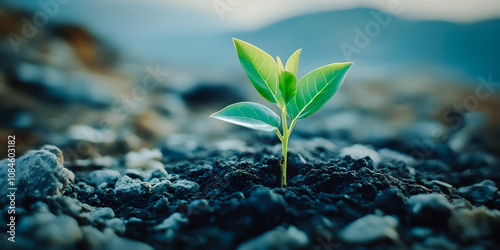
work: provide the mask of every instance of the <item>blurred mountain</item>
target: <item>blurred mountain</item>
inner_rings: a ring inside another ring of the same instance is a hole
[[[274,24],[260,30],[248,32],[223,32],[219,29],[215,32],[176,34],[174,38],[164,34],[159,40],[162,45],[149,47],[149,54],[166,59],[174,64],[178,63],[187,66],[205,67],[234,71],[240,67],[230,38],[236,37],[254,44],[272,55],[286,58],[299,48],[303,49],[299,71],[301,75],[319,66],[333,62],[352,61],[356,63],[352,75],[375,75],[382,68],[394,74],[398,72],[414,72],[418,70],[434,73],[439,77],[454,78],[465,76],[474,79],[479,76],[499,73],[500,56],[500,19],[465,24],[440,21],[413,21],[400,18],[367,8],[318,13],[295,17]]]
[[[286,58],[298,48],[302,48],[300,75],[319,66],[333,62],[354,61],[356,65],[351,72],[352,77],[372,77],[378,74],[385,78],[397,73],[435,73],[441,76],[459,79],[463,76],[474,79],[480,75],[497,74],[500,63],[500,19],[465,24],[440,21],[417,21],[404,19],[367,8],[361,8],[310,14],[284,20],[259,30],[246,32],[237,31],[229,21],[218,20],[217,16],[177,6],[133,3],[120,5],[106,1],[92,4],[77,2],[61,6],[61,11],[51,21],[58,22],[75,23],[83,26],[115,46],[125,57],[133,60],[162,62],[191,72],[202,71],[219,71],[223,74],[233,72],[242,73],[230,38],[235,37],[249,42],[276,56]],[[15,3],[19,6],[29,9],[34,12],[39,11],[39,6]]]
[[[375,68],[379,65],[407,65],[408,68],[417,66],[422,67],[441,67],[459,74],[474,76],[499,73],[500,59],[500,19],[467,24],[452,23],[440,21],[416,21],[406,20],[370,9],[361,8],[348,10],[319,13],[292,18],[275,24],[255,32],[238,34],[238,38],[251,42],[272,54],[284,57],[290,55],[296,48],[302,48],[301,63],[302,69],[310,70],[317,66],[332,62],[353,60],[356,64],[356,68]],[[369,42],[362,42],[364,37]]]

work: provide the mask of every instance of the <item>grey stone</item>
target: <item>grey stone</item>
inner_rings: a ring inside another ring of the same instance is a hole
[[[168,210],[169,206],[168,208],[169,203],[168,198],[164,197],[162,197],[155,203],[154,208],[157,211],[163,211]]]
[[[111,219],[115,217],[115,213],[114,212],[111,208],[107,207],[103,207],[105,208],[96,208],[94,211],[90,212],[90,216],[92,220],[98,223],[105,223],[106,221]]]
[[[139,194],[139,195],[152,192],[151,191],[151,187],[148,183],[144,183],[141,181],[137,179],[133,179],[126,175],[125,175],[118,180],[115,185],[115,193],[118,194],[127,194],[131,193],[135,194]]]
[[[279,250],[298,249],[302,249],[308,245],[309,241],[307,234],[292,225],[287,229],[281,226],[279,226],[253,239],[247,241],[241,244],[236,248],[239,250],[259,250],[263,249],[270,250]]]
[[[460,197],[459,199],[457,195],[457,198],[452,198],[451,201],[450,201],[454,208],[455,209],[466,208],[471,209],[473,207],[471,203],[467,200]]]
[[[157,178],[153,178],[149,180],[148,181],[148,182],[152,187],[159,183],[161,181]],[[161,179],[164,180],[166,179]]]
[[[403,194],[397,189],[395,188],[390,188],[378,193],[378,194],[375,199],[375,203],[376,205],[387,213],[392,213],[396,214],[404,211],[405,209],[405,203]]]
[[[91,184],[97,187],[101,184],[104,183],[112,184],[116,182],[121,176],[121,175],[118,171],[114,170],[95,170],[90,173],[87,178],[87,183]]]
[[[188,217],[187,219],[182,213],[176,212],[172,214],[167,218],[160,224],[154,227],[154,231],[155,230],[160,232],[157,236],[158,239],[166,243],[171,243],[176,238],[178,230],[184,225],[186,225],[189,221]]]
[[[164,178],[168,177],[168,173],[165,169],[165,167],[163,163],[156,161],[151,161],[148,166],[146,180],[149,180],[153,178]]]
[[[398,220],[391,216],[383,216],[370,214],[363,217],[349,224],[339,232],[340,239],[344,242],[351,244],[356,244],[363,245],[387,240],[395,242],[400,238],[396,230],[399,223]]]
[[[68,249],[72,248],[82,239],[83,235],[76,220],[66,215],[62,214],[57,216],[49,212],[46,208],[40,207],[40,209],[34,214],[23,217],[19,223],[17,230],[19,238],[17,242],[27,248],[35,249],[40,247],[49,249]]]
[[[286,205],[284,198],[279,194],[275,193],[275,192],[268,188],[259,188],[252,191],[252,192],[247,200],[245,201],[246,205],[257,210],[261,214],[269,215],[274,214],[278,211],[283,211]]]
[[[90,194],[95,192],[95,188],[94,187],[89,185],[84,182],[79,182],[78,185],[78,189],[79,187],[80,191]]]
[[[470,186],[464,187],[460,187],[456,192],[463,195],[466,198],[476,203],[483,203],[494,200],[496,193],[498,189],[493,181],[489,180],[485,180],[481,182]]]
[[[451,213],[453,206],[444,195],[440,194],[419,194],[410,197],[407,201],[407,204],[411,214],[412,214],[418,219],[431,223],[445,222],[448,218]]]
[[[195,193],[199,191],[200,187],[198,183],[192,181],[186,180],[177,180],[172,183],[172,187],[175,191],[176,195],[190,193]]]
[[[104,182],[100,184],[96,187],[99,189],[105,189],[108,185],[108,183]]]
[[[127,221],[127,223],[142,223],[143,221],[142,219],[135,217],[130,217]]]
[[[113,218],[108,220],[105,222],[106,227],[113,229],[116,232],[114,233],[123,234],[126,232],[126,228],[125,224],[122,219],[117,218]]]
[[[81,213],[83,209],[82,204],[79,200],[66,196],[56,196],[53,200],[58,203],[58,205],[62,208],[64,212],[73,217],[78,217],[82,215],[82,213]]]
[[[442,181],[437,180],[433,180],[427,183],[426,181],[426,184],[431,186],[435,189],[439,190],[446,194],[450,194],[454,189],[453,185],[450,184]]]
[[[157,183],[152,186],[152,191],[157,194],[159,194],[166,193],[168,190],[172,185],[172,183],[168,180],[163,180]]]
[[[164,169],[164,165],[162,163],[158,162],[152,164],[158,165],[155,167],[152,167],[156,169],[152,170],[151,169],[151,173],[148,179],[150,180],[154,178],[166,178],[169,176],[167,171]]]
[[[8,180],[9,161],[7,159],[0,161],[0,204],[7,201],[7,195],[11,192],[7,188],[12,187],[16,187],[16,202],[20,202],[27,197],[43,198],[48,196],[57,195],[62,195],[74,174],[63,166],[64,161],[62,153],[56,146],[45,146],[40,150],[33,150],[28,152],[23,156],[15,160],[15,186],[11,186]]]
[[[212,212],[212,210],[209,205],[208,201],[204,199],[199,199],[201,200],[196,200],[192,202],[188,206],[188,216],[194,215],[198,215]]]
[[[132,178],[133,179],[139,179],[143,181],[149,177],[150,173],[141,169],[127,169],[124,171],[124,175],[126,175]]]
[[[141,250],[153,250],[154,248],[144,243],[137,241],[117,236],[113,230],[108,228],[102,232],[95,228],[90,226],[83,226],[82,230],[86,247],[86,249],[95,249],[118,250],[128,249]]]
[[[63,166],[64,164],[64,157],[62,151],[57,147],[53,145],[44,145],[41,149],[41,150],[45,150],[50,152],[54,154],[57,158],[57,162],[61,165]]]
[[[454,210],[448,222],[449,230],[459,239],[463,241],[468,241],[482,238],[498,236],[498,230],[500,227],[500,211],[487,209],[486,207],[475,207],[472,209],[460,209]]]

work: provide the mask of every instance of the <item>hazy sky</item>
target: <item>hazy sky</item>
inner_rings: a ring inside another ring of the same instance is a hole
[[[271,24],[288,18],[311,13],[360,7],[375,8],[389,13],[394,5],[398,6],[400,11],[392,14],[408,19],[441,20],[456,22],[470,22],[494,18],[500,18],[500,0],[141,0],[89,0],[83,1],[71,0],[66,4],[61,4],[59,13],[53,19],[74,20],[83,20],[87,24],[92,21],[88,18],[95,18],[97,22],[104,22],[108,19],[121,20],[121,15],[132,23],[145,27],[142,21],[150,25],[151,19],[164,20],[175,20],[183,22],[182,29],[203,31],[207,29],[212,30],[217,29],[238,31],[259,29]],[[41,10],[40,3],[45,1],[34,1],[2,0],[17,5],[25,6],[35,11]],[[175,27],[163,27],[163,29],[175,30]],[[190,23],[198,25],[195,27],[187,27]]]
[[[390,9],[391,4],[399,4],[401,11],[398,15],[405,18],[416,19],[444,20],[458,22],[469,22],[497,17],[500,17],[500,0],[378,0],[265,0],[188,0],[184,1],[168,0],[169,1],[161,0],[159,1],[180,5],[216,15],[221,21],[228,22],[238,28],[247,29],[254,29],[262,27],[274,22],[290,17],[314,12],[357,7],[371,7],[386,11]]]

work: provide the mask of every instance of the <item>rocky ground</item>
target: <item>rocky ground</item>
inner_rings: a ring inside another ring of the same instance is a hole
[[[5,241],[6,235],[2,235],[2,245],[8,249],[31,249],[35,246],[50,249],[112,249],[125,246],[129,249],[200,249],[342,249],[362,246],[377,249],[411,248],[418,249],[497,249],[500,245],[496,233],[500,228],[500,193],[496,186],[500,179],[499,165],[488,161],[479,154],[464,154],[449,165],[438,159],[419,161],[395,150],[372,148],[339,140],[329,140],[318,137],[306,139],[293,138],[289,159],[288,188],[279,188],[280,161],[279,156],[280,146],[275,139],[262,135],[258,143],[254,140],[195,143],[189,138],[176,138],[181,141],[193,143],[191,148],[171,148],[167,146],[156,150],[144,150],[113,159],[109,164],[103,160],[63,163],[61,151],[51,145],[29,152],[17,160],[18,190],[16,200],[16,244]],[[3,161],[0,167],[4,176],[7,171],[7,161]],[[2,193],[2,206],[6,215],[6,194]],[[3,216],[2,231],[6,231],[7,217]]]
[[[210,119],[208,115],[230,103],[247,100],[260,101],[243,74],[231,80],[220,81],[208,76],[200,78],[159,64],[134,64],[121,59],[118,52],[83,28],[75,25],[55,25],[42,30],[16,53],[7,39],[0,39],[0,87],[1,111],[0,136],[16,135],[15,243],[9,242],[10,207],[7,154],[0,156],[0,249],[367,249],[499,249],[500,213],[500,140],[497,92],[482,100],[473,108],[465,101],[478,95],[473,83],[422,81],[417,77],[384,82],[356,82],[347,80],[339,93],[317,114],[297,123],[289,145],[288,188],[279,188],[281,144],[274,134],[260,133]],[[21,32],[23,13],[0,11],[0,33]],[[0,152],[7,152],[6,143],[1,143]],[[155,81],[145,83],[147,77]]]

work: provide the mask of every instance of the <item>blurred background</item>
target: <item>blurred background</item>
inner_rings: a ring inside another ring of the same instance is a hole
[[[295,136],[309,138],[317,136],[390,148],[421,158],[431,158],[435,155],[462,152],[496,155],[500,154],[500,94],[500,2],[492,0],[472,1],[412,1],[408,0],[374,1],[275,1],[251,0],[134,1],[60,0],[20,1],[9,0],[0,2],[0,136],[4,143],[8,135],[16,135],[17,151],[21,153],[47,143],[58,145],[69,159],[96,159],[109,154],[121,154],[147,147],[171,148],[181,151],[199,145],[200,141],[218,142],[241,138],[251,140],[274,137],[207,118],[212,113],[236,101],[255,101],[274,107],[257,94],[241,69],[231,38],[235,37],[254,44],[275,57],[288,58],[297,48],[303,48],[298,73],[299,77],[320,66],[335,62],[353,61],[354,65],[340,90],[321,111],[297,124]],[[235,144],[218,143],[221,149]],[[0,151],[5,152],[6,143],[1,144]]]

